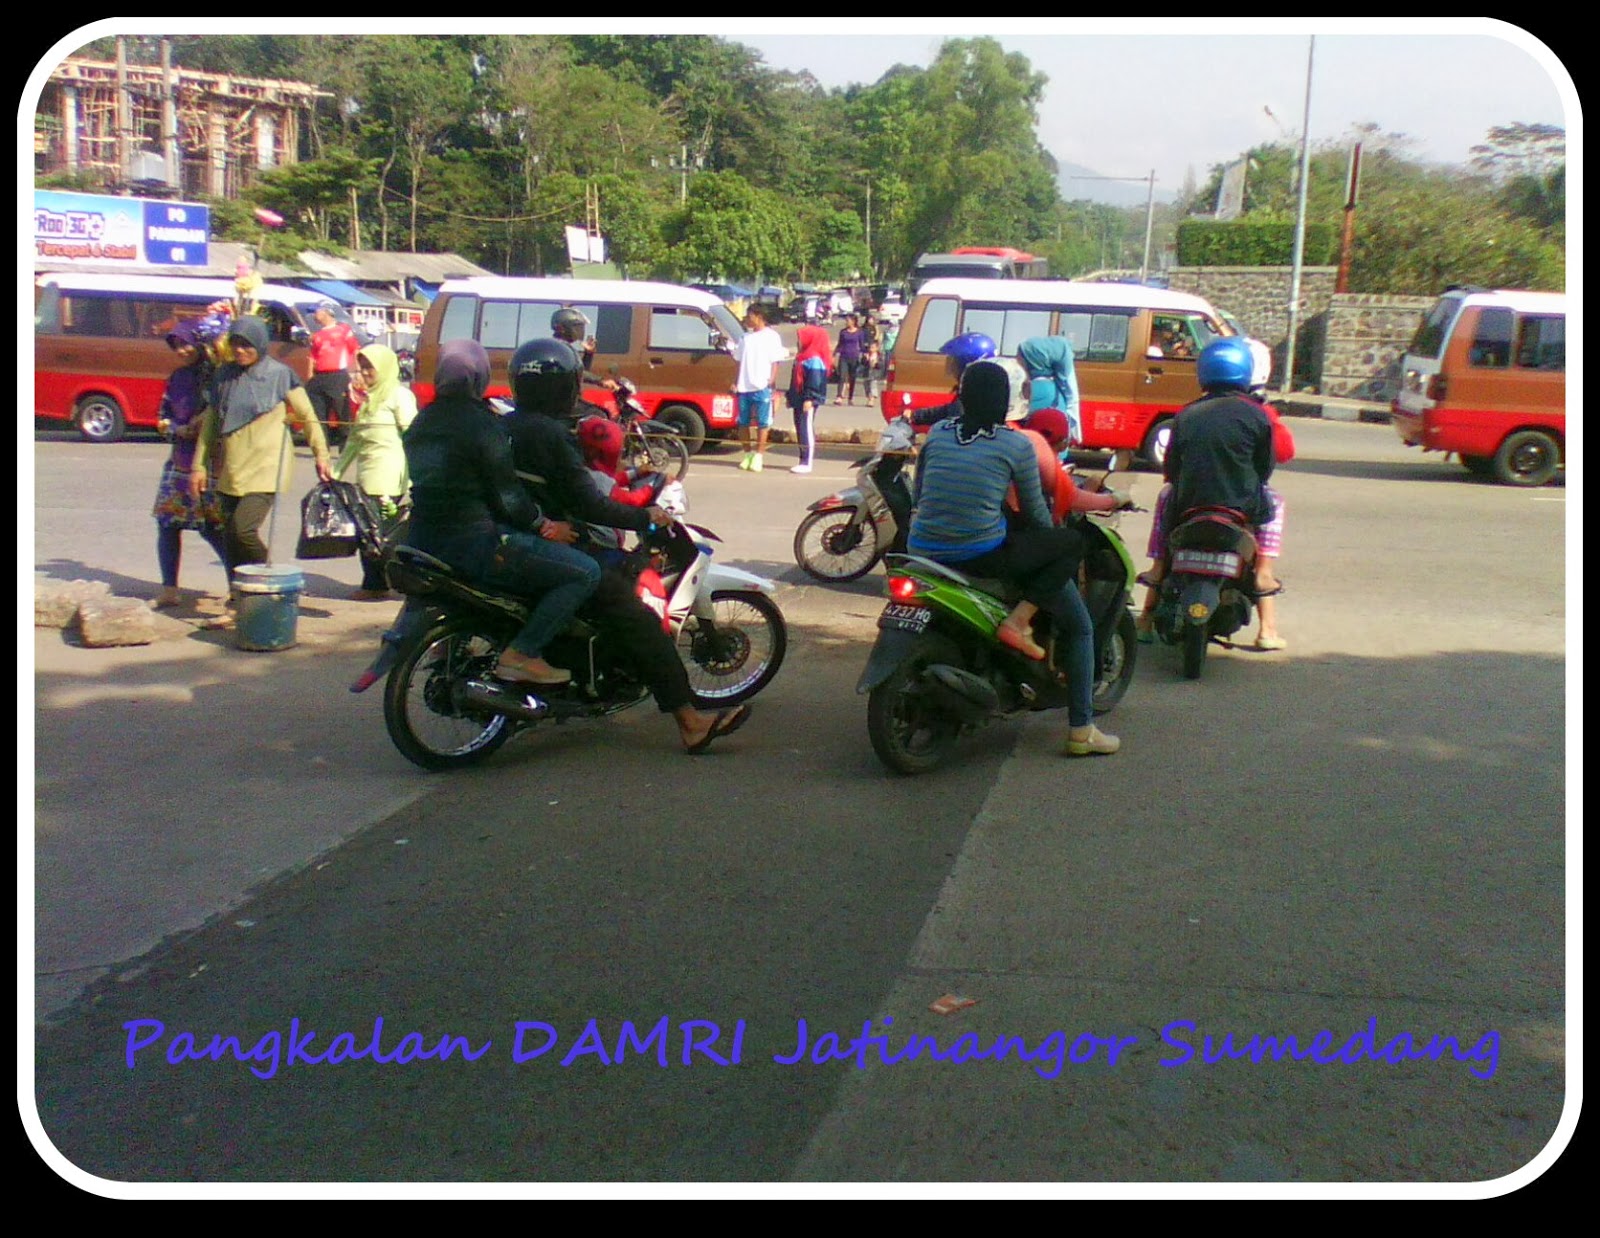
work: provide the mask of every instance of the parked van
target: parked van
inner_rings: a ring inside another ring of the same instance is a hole
[[[1039,280],[937,279],[925,284],[910,306],[889,361],[881,408],[886,420],[918,407],[948,402],[953,396],[940,347],[958,334],[977,331],[994,338],[1002,356],[1015,357],[1019,344],[1030,338],[1064,334],[1073,344],[1085,449],[1095,450],[1136,449],[1154,465],[1164,461],[1174,413],[1201,395],[1195,372],[1198,353],[1215,339],[1236,334],[1215,309],[1201,297],[1142,285]]]
[[[459,339],[477,339],[492,359],[491,395],[509,396],[507,366],[514,349],[527,340],[551,337],[551,315],[563,306],[585,313],[597,348],[591,367],[602,378],[614,371],[634,382],[645,410],[677,431],[693,452],[709,437],[722,437],[736,427],[734,350],[744,330],[729,308],[712,293],[656,282],[495,277],[446,280],[428,311],[418,346],[416,394],[421,405],[431,400],[440,344]]]
[[[1470,471],[1511,485],[1538,486],[1552,480],[1563,466],[1565,437],[1565,296],[1557,293],[1462,288],[1445,292],[1421,324],[1402,362],[1401,390],[1392,405],[1392,423],[1403,442],[1430,451],[1455,452]]]
[[[42,275],[36,280],[35,331],[35,417],[73,423],[88,442],[116,442],[130,428],[155,428],[165,383],[180,359],[165,343],[166,334],[182,319],[202,316],[211,303],[236,297],[234,282],[228,279],[122,274],[95,275],[65,272]],[[272,333],[272,353],[305,379],[310,377],[309,333],[316,328],[311,311],[325,299],[310,290],[266,284],[254,296]]]

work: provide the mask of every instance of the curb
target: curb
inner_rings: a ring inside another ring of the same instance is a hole
[[[1272,400],[1282,416],[1311,418],[1350,423],[1389,424],[1392,416],[1387,408],[1350,402],[1333,403],[1329,402],[1289,398]]]

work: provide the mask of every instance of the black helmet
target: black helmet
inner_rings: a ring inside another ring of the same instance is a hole
[[[551,328],[556,338],[572,342],[578,342],[584,340],[588,325],[588,320],[582,312],[576,309],[568,307],[557,309],[551,316]]]
[[[556,339],[534,339],[521,344],[512,356],[508,369],[515,405],[519,410],[562,417],[572,414],[579,393],[582,369],[581,362],[568,344]]]

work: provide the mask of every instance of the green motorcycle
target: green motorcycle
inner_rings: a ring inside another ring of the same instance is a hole
[[[998,642],[996,630],[1020,595],[1003,581],[973,577],[916,555],[886,555],[888,601],[878,620],[878,636],[856,690],[868,694],[868,732],[874,750],[887,766],[902,774],[924,773],[943,763],[961,737],[991,719],[1067,706],[1069,682],[1057,663],[1057,647],[1049,615],[1041,612],[1035,621],[1035,639],[1048,650],[1044,661],[1034,661]],[[1074,516],[1087,541],[1080,587],[1093,622],[1096,674],[1092,703],[1097,714],[1111,710],[1127,692],[1134,670],[1138,645],[1130,601],[1137,571],[1112,517]]]

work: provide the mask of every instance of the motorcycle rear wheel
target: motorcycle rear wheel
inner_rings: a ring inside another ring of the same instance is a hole
[[[1186,623],[1183,631],[1182,642],[1182,663],[1184,677],[1190,679],[1200,678],[1204,665],[1209,637],[1207,625]]]
[[[794,540],[794,553],[797,564],[810,575],[826,583],[842,583],[858,579],[871,571],[881,556],[877,527],[869,518],[850,528],[856,514],[853,509],[840,508],[810,513],[798,527]]]
[[[874,751],[885,765],[899,774],[914,775],[928,772],[946,762],[963,728],[957,720],[934,709],[921,681],[925,668],[938,663],[961,665],[961,654],[953,642],[935,633],[922,635],[908,657],[880,684],[871,690],[868,703],[868,734]]]
[[[1124,608],[1099,660],[1092,702],[1094,713],[1101,714],[1108,712],[1122,700],[1131,684],[1136,664],[1138,648],[1136,622],[1131,612]]]
[[[480,624],[464,618],[447,618],[434,622],[406,645],[385,684],[384,720],[392,742],[405,757],[422,768],[435,771],[463,768],[488,758],[509,740],[515,728],[505,715],[462,711],[456,703],[455,686],[468,675],[488,673],[505,641],[488,634]]]
[[[686,669],[697,708],[723,708],[749,700],[765,688],[779,671],[787,650],[787,626],[780,608],[767,595],[755,590],[719,590],[712,593],[714,618],[709,624],[690,614],[676,638],[678,653]]]

